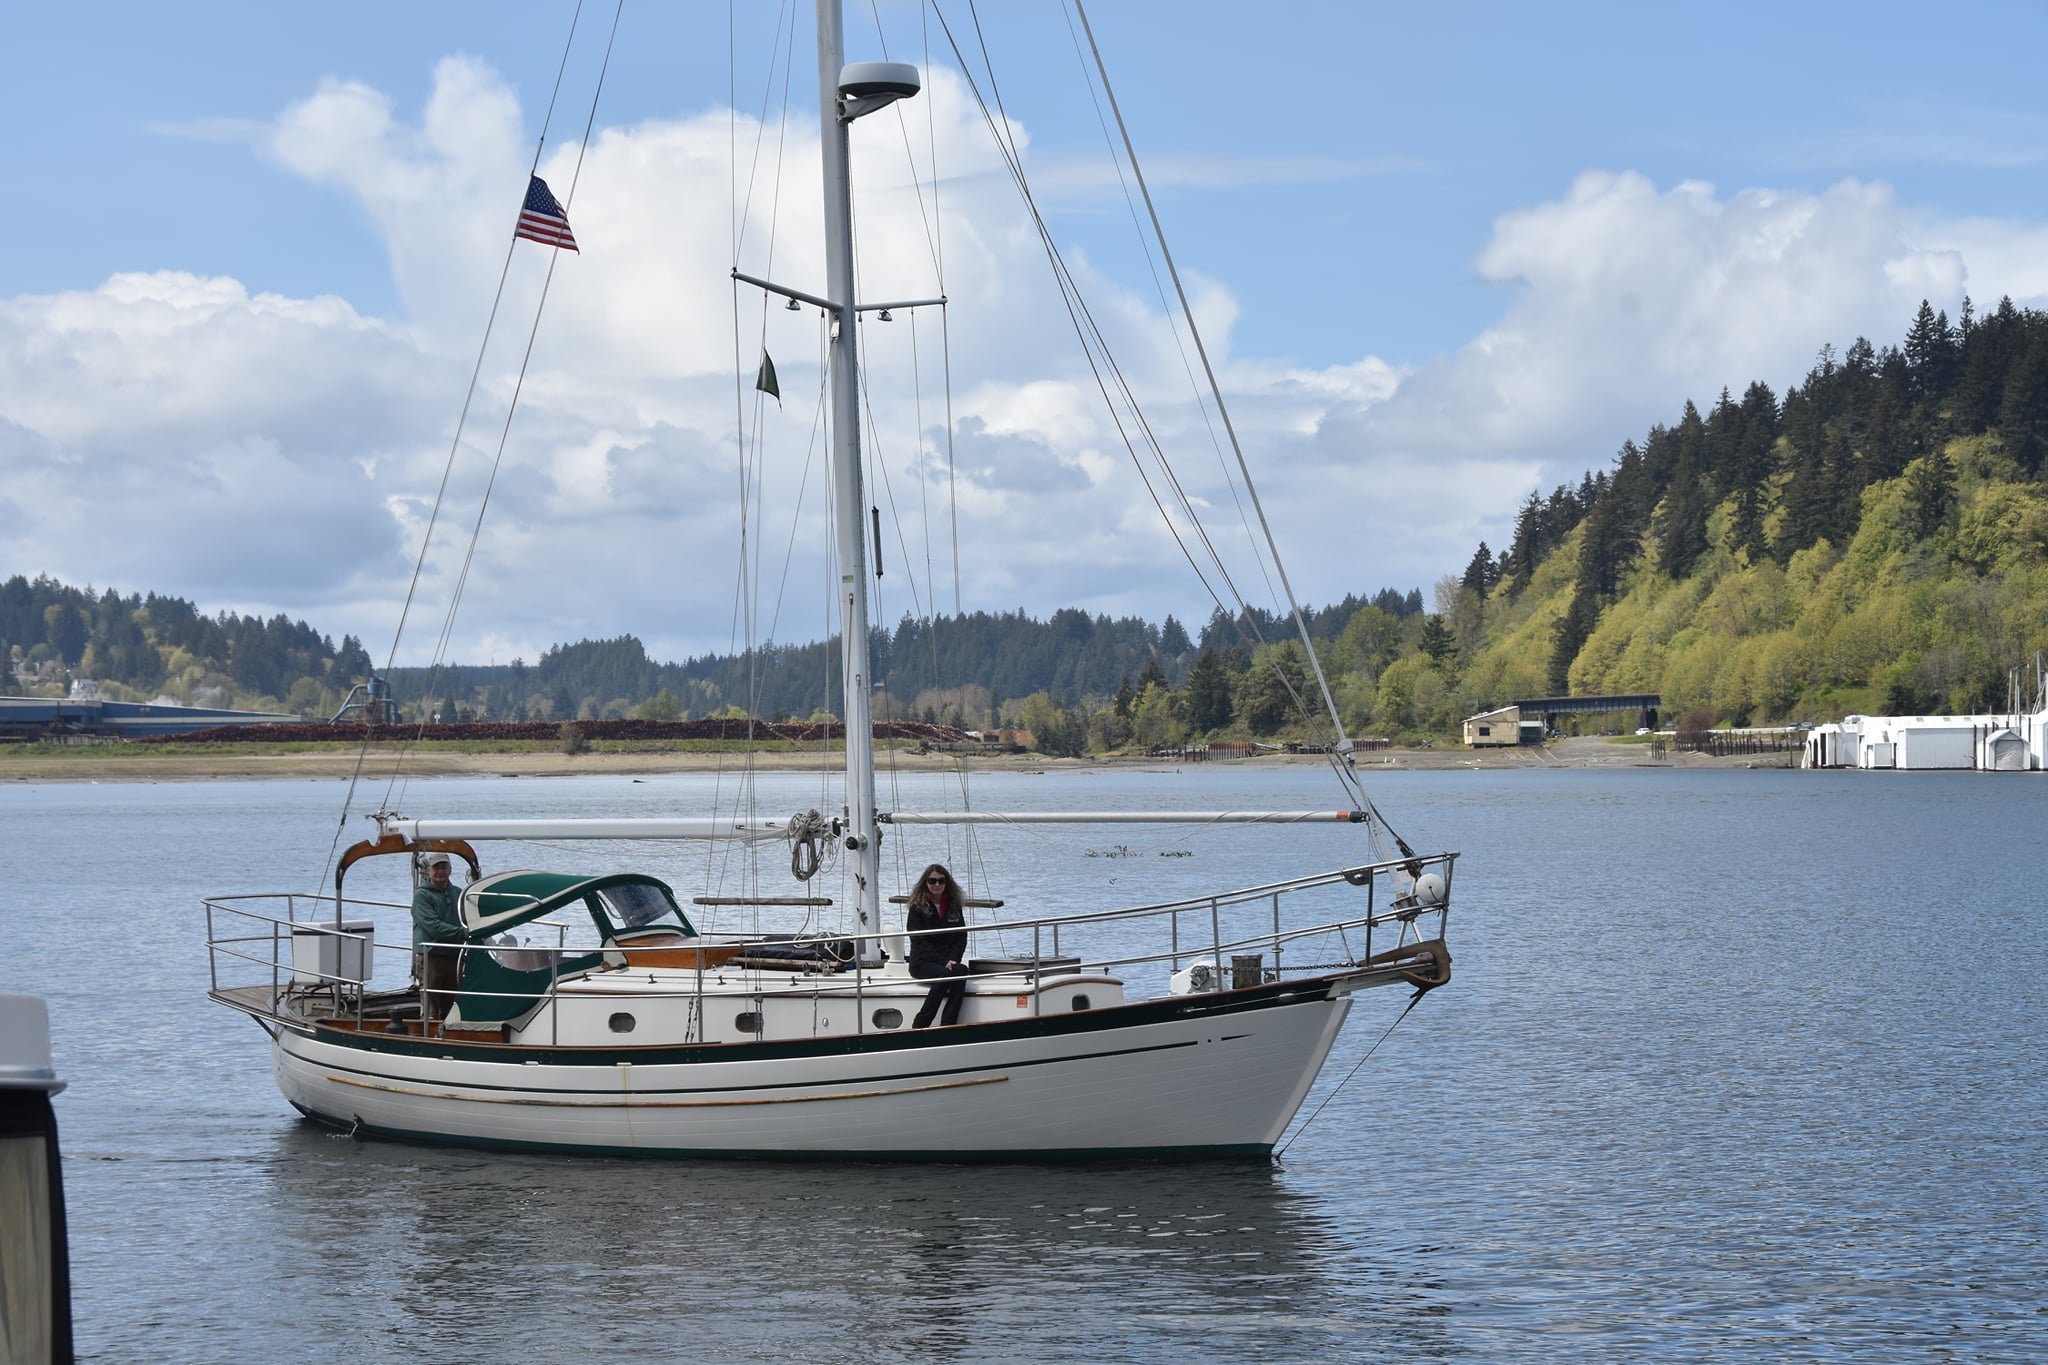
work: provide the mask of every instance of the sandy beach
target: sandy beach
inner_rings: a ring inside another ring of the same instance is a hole
[[[839,753],[697,753],[668,750],[631,751],[463,753],[422,750],[403,755],[391,748],[265,753],[244,747],[215,753],[156,753],[137,746],[94,746],[60,754],[0,751],[0,781],[33,783],[67,781],[160,781],[347,778],[360,768],[365,777],[388,777],[399,764],[413,777],[477,775],[534,778],[605,773],[630,775],[743,770],[797,771],[840,764]],[[1649,744],[1589,737],[1561,739],[1540,747],[1474,751],[1456,745],[1364,751],[1356,756],[1359,771],[1477,768],[1584,767],[1786,767],[1784,754],[1716,758],[1664,749],[1660,758]],[[1100,759],[1058,759],[1032,754],[971,756],[892,749],[877,756],[881,768],[902,771],[950,770],[963,762],[978,770],[1036,771],[1104,766],[1177,768],[1193,759],[1141,756]],[[1317,764],[1325,761],[1317,755],[1207,759],[1219,765]]]

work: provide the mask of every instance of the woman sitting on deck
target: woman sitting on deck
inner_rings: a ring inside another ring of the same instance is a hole
[[[967,932],[962,892],[948,870],[939,863],[927,868],[909,897],[905,928],[913,934],[908,958],[911,976],[922,979],[937,978],[914,1021],[914,1028],[928,1028],[943,1003],[942,1025],[957,1024],[965,994]]]

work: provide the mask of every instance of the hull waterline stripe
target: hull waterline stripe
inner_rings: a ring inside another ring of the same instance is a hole
[[[463,1094],[376,1082],[330,1073],[324,1079],[335,1083],[405,1095],[456,1101],[555,1107],[645,1109],[724,1108],[891,1097],[1003,1083],[1010,1079],[1006,1075],[902,1087],[813,1095],[799,1095],[745,1099],[688,1100],[652,1100],[627,1093],[590,1099],[544,1098],[528,1095],[491,1095]]]
[[[1085,1053],[1077,1053],[1004,1063],[1006,1070],[1096,1061],[1151,1052],[1175,1051],[1199,1045],[1193,1039],[1176,1042]],[[474,1085],[441,1082],[450,1089],[442,1097],[456,1099],[465,1097],[454,1090],[496,1091],[503,1094],[592,1095],[606,1103],[622,1092],[611,1089],[577,1091],[534,1086],[527,1087],[481,1083]],[[950,1074],[946,1071],[925,1071],[868,1077],[867,1084],[880,1084],[896,1081],[926,1081],[925,1088],[937,1088],[962,1082],[936,1082],[927,1078]],[[637,1092],[642,1095],[759,1090],[778,1087],[753,1084],[667,1088]],[[355,1080],[337,1072],[329,1072],[329,1079],[374,1088],[390,1088],[377,1081]],[[987,1063],[950,1067],[950,1073],[987,1070]],[[365,1078],[385,1074],[355,1067],[354,1074]],[[1233,1042],[1246,1035],[1228,1034],[1214,1041]],[[813,1081],[798,1084],[819,1085],[845,1082]],[[310,1065],[312,1060],[287,1053]],[[802,1100],[809,1096],[790,1096]]]

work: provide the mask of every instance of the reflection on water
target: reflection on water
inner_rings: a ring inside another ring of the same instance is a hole
[[[1362,1330],[1409,1355],[1441,1352],[1444,1303],[1408,1252],[1397,1265],[1372,1263],[1370,1228],[1340,1227],[1325,1205],[1265,1166],[1088,1168],[704,1163],[700,1165],[493,1155],[345,1139],[302,1124],[282,1132],[243,1199],[256,1223],[249,1268],[272,1267],[314,1333],[364,1331],[386,1351],[462,1360],[503,1341],[507,1323],[530,1345],[554,1333],[615,1358],[1181,1359],[1274,1353],[1349,1357]],[[248,1344],[272,1340],[264,1326]]]

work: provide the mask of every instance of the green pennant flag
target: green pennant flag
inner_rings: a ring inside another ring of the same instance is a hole
[[[780,393],[778,379],[772,359],[764,349],[756,383],[757,390],[768,394],[780,402]]]

